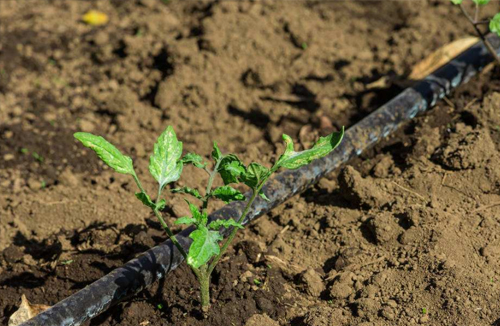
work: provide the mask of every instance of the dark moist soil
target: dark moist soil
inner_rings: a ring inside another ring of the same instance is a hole
[[[398,93],[412,67],[434,49],[471,32],[449,1],[392,2],[264,1],[34,1],[1,1],[0,11],[0,321],[5,325],[24,293],[32,303],[53,305],[166,238],[159,225],[135,200],[132,180],[107,169],[86,149],[74,142],[72,132],[83,130],[103,135],[132,157],[148,192],[156,188],[155,182],[147,176],[148,154],[157,135],[169,124],[174,126],[186,149],[208,156],[213,139],[226,151],[235,152],[246,161],[268,161],[283,149],[279,137],[284,132],[299,140],[301,147],[308,146],[320,135],[351,125]],[[357,160],[254,223],[242,233],[215,272],[212,289],[213,306],[206,320],[199,313],[198,290],[193,276],[184,264],[166,279],[95,318],[89,325],[306,325],[491,325],[499,322],[500,264],[500,133],[500,85],[497,70],[491,70],[462,87],[426,115],[420,116]],[[111,22],[102,27],[89,27],[80,18],[90,8],[108,13]],[[181,197],[171,196],[171,206],[165,213],[169,221],[187,214]],[[177,184],[195,186],[205,181],[205,174],[190,169]]]

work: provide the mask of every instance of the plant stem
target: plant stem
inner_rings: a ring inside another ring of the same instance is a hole
[[[202,209],[204,213],[208,207],[208,203],[210,198],[210,194],[215,177],[217,174],[220,163],[222,161],[223,155],[222,157],[218,159],[215,165],[213,171],[209,172],[209,177],[206,189],[205,196],[203,199],[203,204]]]
[[[201,300],[202,312],[207,313],[209,309],[211,304],[210,301],[210,281],[211,275],[205,270],[200,273],[200,277],[198,279],[200,283],[200,290]]]
[[[170,239],[181,253],[186,260],[187,258],[187,254],[184,249],[177,240],[175,236],[161,215],[161,214],[158,210],[154,209],[153,210],[153,211],[155,215],[166,232]]]
[[[187,258],[187,254],[184,249],[177,240],[175,236],[163,218],[160,212],[156,209],[152,209],[153,212],[166,232],[169,238],[174,244],[181,253],[185,259]],[[135,172],[135,170],[133,176],[133,177],[138,187],[142,193],[146,193],[143,187]],[[156,200],[156,204],[158,204],[160,200],[161,191],[161,187],[158,192],[158,195]]]
[[[213,260],[210,264],[207,271],[209,276],[210,276],[213,270],[221,258],[228,248],[230,244],[236,235],[238,228],[234,227],[231,233],[224,244],[220,250],[220,252]],[[259,192],[262,186],[261,186],[256,189],[254,189],[252,195],[247,204],[242,214],[238,220],[237,223],[242,223],[255,199]]]
[[[478,20],[480,8],[478,3],[475,3],[475,8],[474,23],[478,22]]]
[[[201,302],[202,311],[206,314],[210,307],[210,284],[211,274],[220,259],[226,251],[234,238],[239,228],[234,227],[230,235],[220,250],[219,254],[212,261],[209,266],[205,265],[198,269],[191,267],[196,276],[200,284],[200,288]],[[238,223],[241,223],[244,219],[248,212],[257,195],[260,190],[261,186],[253,191],[252,197],[249,200],[242,214],[238,220]]]
[[[478,24],[477,19],[475,19],[469,15],[469,14],[465,9],[461,3],[459,6],[462,12],[472,25],[478,35],[483,42],[490,53],[496,61],[497,65],[499,65],[500,67],[500,58],[495,50],[491,44],[486,38],[479,28],[478,29]],[[478,12],[478,9],[476,9],[476,16]]]

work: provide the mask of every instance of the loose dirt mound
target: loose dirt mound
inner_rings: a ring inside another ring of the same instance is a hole
[[[440,45],[465,34],[466,24],[447,2],[390,3],[302,1],[284,2],[139,1],[37,1],[37,5],[4,0],[0,7],[0,91],[0,177],[2,216],[0,220],[0,319],[5,323],[25,292],[30,302],[52,304],[77,291],[132,257],[165,239],[160,227],[135,200],[132,181],[107,169],[88,151],[75,143],[71,133],[81,130],[102,134],[132,157],[147,189],[155,189],[153,180],[146,177],[149,152],[157,135],[171,123],[187,148],[208,156],[212,140],[217,140],[224,151],[234,151],[245,160],[266,161],[281,150],[278,139],[284,131],[308,146],[317,136],[354,123],[401,90],[393,81],[404,80],[412,65]],[[453,106],[441,105],[345,168],[340,174],[321,181],[318,186],[259,220],[243,233],[214,276],[213,295],[216,301],[207,320],[199,316],[195,280],[184,266],[155,286],[93,320],[91,325],[161,325],[166,322],[178,325],[252,325],[273,320],[282,325],[395,325],[425,323],[436,325],[487,325],[500,318],[498,265],[500,257],[497,218],[500,208],[500,174],[498,166],[500,143],[500,85],[488,75],[461,89],[452,100]],[[98,9],[109,14],[110,24],[90,28],[79,20],[88,9]],[[206,177],[194,170],[187,173],[180,185],[195,185]],[[180,197],[173,197],[169,217],[185,215]]]

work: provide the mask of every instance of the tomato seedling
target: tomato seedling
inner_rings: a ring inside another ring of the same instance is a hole
[[[483,42],[487,48],[490,53],[496,61],[500,67],[500,58],[492,45],[481,30],[480,30],[479,26],[484,25],[488,25],[491,32],[496,34],[500,37],[500,13],[497,13],[492,19],[486,20],[481,20],[480,17],[481,8],[486,5],[491,1],[489,0],[472,0],[475,5],[474,15],[471,15],[464,6],[463,3],[464,0],[449,0],[454,4],[460,7],[461,11],[471,24],[477,34]]]
[[[201,301],[202,310],[206,313],[210,306],[210,296],[209,287],[212,272],[236,235],[257,196],[268,200],[262,189],[271,175],[280,169],[297,169],[329,154],[338,146],[344,136],[344,129],[321,138],[309,149],[296,152],[291,138],[284,134],[285,150],[270,169],[256,162],[245,165],[235,154],[223,154],[215,142],[211,153],[212,169],[202,156],[191,152],[182,157],[183,147],[170,125],[160,136],[154,146],[153,153],[150,157],[149,171],[158,183],[158,191],[155,202],[145,191],[134,169],[132,159],[124,155],[114,146],[103,138],[89,133],[79,132],[74,135],[83,145],[95,151],[103,161],[117,172],[132,176],[139,190],[135,195],[145,205],[151,209],[165,230],[168,236],[183,256],[200,283]],[[190,235],[192,242],[187,253],[180,244],[164,219],[161,212],[166,203],[161,194],[167,185],[176,181],[180,178],[183,168],[187,163],[208,173],[208,181],[203,195],[197,188],[184,187],[171,189],[171,193],[184,193],[200,203],[196,205],[186,199],[191,215],[178,218],[174,224],[192,225],[196,228]],[[228,203],[234,201],[246,201],[245,208],[237,219],[220,219],[209,222],[207,209],[210,200],[215,198]],[[244,184],[251,190],[247,196],[231,186],[231,184]],[[218,175],[225,185],[213,188],[214,180]],[[225,241],[220,232],[221,228],[230,229],[230,233]]]

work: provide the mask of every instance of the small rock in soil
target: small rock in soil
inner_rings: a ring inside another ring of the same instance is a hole
[[[19,247],[12,244],[4,250],[2,254],[4,258],[7,263],[13,264],[22,260],[23,255],[23,250]]]
[[[274,310],[274,306],[272,301],[262,296],[260,296],[256,298],[256,302],[259,309],[264,312],[268,313],[272,313]]]
[[[70,168],[66,168],[59,176],[59,180],[62,185],[67,185],[65,186],[73,187],[78,186],[79,182],[78,178],[74,175]]]
[[[266,217],[262,217],[259,222],[255,225],[254,229],[262,237],[267,239],[277,234],[281,228],[278,227],[275,223],[271,221]]]
[[[396,316],[393,308],[389,306],[385,306],[381,311],[380,313],[385,319],[390,320],[390,321],[395,320]]]
[[[388,176],[390,172],[390,170],[394,164],[394,162],[391,156],[387,155],[382,158],[374,167],[372,171],[373,175],[376,177],[380,178],[384,178]]]
[[[474,130],[470,127],[462,124],[457,124],[457,132],[452,134],[446,145],[438,149],[435,154],[436,161],[448,169],[459,170],[475,168],[484,166],[492,157],[496,151],[495,145],[492,140],[487,129]]]
[[[134,243],[136,243],[151,248],[155,246],[155,242],[150,235],[146,232],[144,231],[142,231],[140,232],[134,236]]]
[[[387,198],[384,198],[384,194],[380,191],[378,186],[369,179],[364,179],[359,172],[355,170],[352,166],[348,166],[343,169],[339,177],[340,192],[343,197],[352,204],[356,206],[379,207],[387,202]]]
[[[494,258],[500,257],[500,247],[498,242],[496,243],[490,243],[488,244],[484,247],[480,249],[480,254],[484,257],[491,258],[495,257]]]
[[[279,323],[275,321],[265,314],[256,314],[249,318],[245,324],[245,326],[279,326]]]
[[[418,242],[423,237],[423,233],[422,229],[415,227],[411,227],[411,228],[404,232],[399,238],[399,242],[404,245],[408,245],[409,244]]]
[[[347,325],[348,320],[342,310],[343,309],[324,307],[316,307],[307,312],[304,318],[304,325],[309,326],[336,326]]]
[[[183,216],[190,216],[191,213],[190,213],[188,205],[185,202],[181,197],[175,196],[176,197],[172,197],[170,207],[171,207],[174,214],[177,218],[179,218]]]
[[[301,282],[305,284],[306,286],[306,292],[311,295],[317,297],[319,297],[321,293],[325,288],[321,277],[314,269],[310,268],[303,273],[300,277]]]
[[[255,241],[249,240],[246,240],[239,242],[235,248],[240,249],[244,252],[247,257],[249,262],[254,263],[258,262],[260,260],[265,247],[265,245],[261,243]]]
[[[356,312],[359,317],[373,316],[378,314],[378,310],[380,309],[380,304],[377,300],[370,298],[361,298],[357,300],[356,299],[355,306]]]
[[[398,224],[392,214],[387,212],[382,212],[377,215],[369,219],[366,223],[368,229],[371,233],[378,244],[382,244],[390,241],[397,238],[397,236],[401,233],[402,229]]]
[[[330,288],[330,297],[333,299],[344,299],[350,296],[354,291],[352,286],[353,286],[352,278],[353,274],[349,272],[348,273],[344,273],[339,276],[335,281]]]

